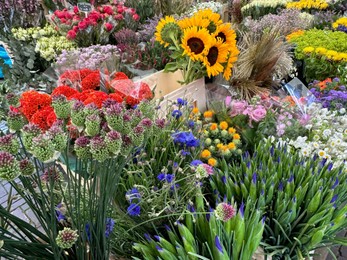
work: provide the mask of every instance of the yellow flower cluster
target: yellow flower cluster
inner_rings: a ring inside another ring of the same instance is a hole
[[[214,122],[210,123],[204,126],[203,139],[204,146],[207,147],[201,153],[201,158],[205,161],[212,166],[214,166],[218,163],[218,159],[223,158],[228,159],[236,155],[240,155],[242,152],[240,148],[241,144],[240,135],[237,133],[235,128],[229,126],[229,125],[226,121],[222,121],[218,123]],[[205,113],[208,117],[210,112]]]
[[[304,53],[308,55],[314,54],[323,57],[327,58],[326,59],[338,62],[347,62],[347,53],[343,52],[338,52],[333,50],[329,50],[325,48],[321,47],[313,48],[315,47],[308,46],[310,47],[305,47],[303,50]]]
[[[328,7],[328,3],[324,0],[301,0],[299,1],[291,2],[287,3],[286,8],[293,8],[301,10],[304,9],[318,9],[322,10],[327,8]]]
[[[295,31],[292,33],[286,36],[286,40],[289,41],[290,41],[304,34],[305,31],[303,30],[299,30]]]
[[[333,23],[332,25],[334,29],[338,29],[336,28],[340,25],[347,27],[347,17],[342,17],[340,18]]]
[[[233,64],[236,62],[239,51],[236,45],[236,34],[230,23],[223,23],[219,14],[212,12],[209,8],[196,12],[193,16],[177,21],[172,17],[168,16],[160,20],[157,26],[155,35],[158,42],[165,46],[174,46],[179,52],[183,51],[183,57],[189,57],[188,68],[195,62],[202,65],[209,77],[216,76],[222,72],[225,79],[229,80],[231,76]]]

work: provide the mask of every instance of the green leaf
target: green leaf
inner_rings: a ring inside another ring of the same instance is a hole
[[[175,62],[169,62],[171,63],[167,63],[164,69],[164,72],[176,72],[174,71],[178,70],[177,63]]]

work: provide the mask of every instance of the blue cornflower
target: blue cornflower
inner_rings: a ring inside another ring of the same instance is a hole
[[[131,216],[138,216],[140,215],[141,207],[139,205],[132,203],[127,209],[127,213]]]
[[[180,152],[182,156],[185,156],[190,155],[190,152],[184,150],[180,150],[182,151]]]
[[[193,120],[189,120],[188,123],[187,123],[189,128],[192,129],[194,128],[195,124]]]
[[[111,218],[107,218],[106,221],[106,225],[105,234],[106,238],[108,238],[112,232],[115,224],[115,221]]]
[[[182,116],[182,112],[179,110],[175,110],[172,112],[172,116],[176,119],[178,119]]]
[[[189,164],[192,166],[197,166],[201,164],[202,164],[204,163],[200,160],[194,160]]]
[[[131,203],[133,199],[141,199],[141,196],[137,188],[132,188],[132,189],[126,192],[126,199]]]
[[[164,181],[166,177],[165,173],[161,173],[157,175],[157,179],[160,181]]]
[[[200,145],[199,139],[196,139],[194,135],[190,132],[179,132],[172,134],[173,139],[174,137],[174,143],[179,144],[183,146],[192,147],[196,147]]]
[[[181,106],[187,105],[188,104],[187,100],[180,98],[177,99],[177,104]]]
[[[177,182],[176,184],[171,186],[170,189],[171,191],[175,191],[174,190],[179,188],[180,186]]]
[[[166,181],[169,183],[171,183],[175,177],[175,175],[173,174],[167,174],[166,177]]]

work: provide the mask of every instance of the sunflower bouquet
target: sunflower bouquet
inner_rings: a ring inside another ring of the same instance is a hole
[[[182,84],[187,84],[206,75],[209,77],[216,76],[223,72],[223,76],[227,81],[231,77],[233,65],[237,59],[239,52],[236,45],[236,33],[232,28],[230,23],[223,23],[219,14],[212,12],[209,8],[196,12],[193,16],[178,20],[171,16],[167,16],[159,21],[155,32],[156,40],[166,47],[172,52],[171,56],[175,61],[166,64],[164,71],[169,72],[173,72],[177,70],[181,70],[183,74],[183,81],[179,82]]]

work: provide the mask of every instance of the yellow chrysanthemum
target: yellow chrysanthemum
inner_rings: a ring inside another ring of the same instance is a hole
[[[235,143],[231,142],[228,144],[228,148],[231,150],[235,150],[236,148],[236,147]]]
[[[178,24],[182,30],[192,27],[196,26],[197,27],[202,28],[206,28],[209,26],[210,22],[209,20],[205,18],[201,18],[200,16],[194,15],[194,16],[182,19],[183,20],[178,21]]]
[[[166,47],[170,44],[171,44],[171,39],[169,33],[176,33],[173,31],[177,30],[181,30],[180,29],[174,17],[170,16],[166,16],[166,17],[161,19],[158,24],[156,28],[156,34],[155,32],[156,41],[158,41],[158,42]]]
[[[229,129],[228,128],[228,123],[226,121],[222,121],[221,123],[220,121],[219,127],[223,130]]]
[[[236,133],[236,129],[232,127],[231,126],[228,130],[228,133],[231,134],[235,134]]]
[[[336,22],[333,23],[333,28],[336,29],[338,29],[336,28],[340,25],[347,27],[347,17],[342,17],[338,19],[337,18]]]
[[[207,159],[211,157],[211,152],[208,150],[206,149],[201,152],[201,157],[205,159]]]
[[[219,143],[215,146],[219,149],[221,149],[223,145],[222,143]]]
[[[305,47],[303,50],[303,51],[305,54],[309,54],[313,52],[315,49],[314,47],[308,46],[310,47]]]
[[[328,50],[325,56],[329,59],[331,59],[332,61],[333,57],[335,57],[338,53],[336,51],[332,50]]]
[[[206,68],[207,74],[209,77],[218,75],[219,73],[223,72],[224,68],[222,64],[222,63],[226,62],[226,60],[228,53],[228,46],[225,44],[223,42],[219,37],[217,41],[214,37],[213,37],[212,42],[212,43],[205,58],[204,59],[204,64]]]
[[[213,114],[214,113],[210,110],[206,110],[208,111],[205,111],[203,115],[205,119],[206,118],[212,118]]]
[[[210,130],[212,130],[212,131],[217,129],[218,127],[219,126],[215,123],[212,123],[210,126]]]
[[[208,9],[203,9],[199,11],[195,14],[195,15],[201,19],[207,19],[209,20],[209,24],[207,27],[207,28],[210,33],[214,33],[221,24],[223,24],[223,22],[221,19],[220,14],[212,12],[212,10]]]
[[[299,37],[305,33],[305,31],[303,30],[300,30],[293,32],[290,34],[286,36],[286,40],[289,41],[291,41],[296,38]]]
[[[234,134],[233,137],[233,139],[238,140],[240,140],[240,135],[238,134]]]
[[[182,47],[184,51],[183,54],[185,54],[189,56],[193,61],[198,60],[202,61],[204,56],[205,54],[206,56],[208,52],[211,45],[211,41],[212,37],[209,33],[205,28],[200,29],[197,27],[192,27],[184,30],[181,47]]]
[[[217,165],[217,160],[213,158],[209,158],[211,159],[208,159],[208,164],[213,167]]]
[[[315,49],[315,53],[319,55],[325,55],[327,51],[327,49],[322,47],[319,47]]]

